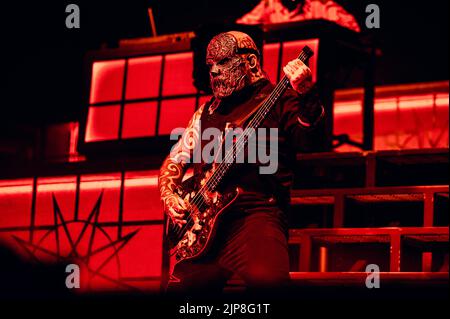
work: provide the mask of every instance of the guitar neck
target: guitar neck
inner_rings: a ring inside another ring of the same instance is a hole
[[[260,126],[276,103],[290,85],[289,80],[285,75],[278,83],[270,94],[255,113],[251,120],[247,125],[242,135],[246,135],[249,136],[254,133],[256,129]],[[213,191],[218,185],[231,167],[236,158],[237,154],[242,151],[245,147],[247,139],[238,137],[237,141],[231,149],[226,150],[224,160],[218,165],[216,169],[207,181],[206,180],[205,186],[208,191]],[[307,46],[305,46],[298,57],[302,62],[306,62],[313,54],[313,51]]]

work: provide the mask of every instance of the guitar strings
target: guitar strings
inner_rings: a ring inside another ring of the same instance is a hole
[[[190,209],[196,207],[201,210],[201,205],[204,204],[204,198],[202,194],[206,191],[203,189],[207,188],[211,191],[213,191],[220,181],[221,178],[232,163],[229,161],[242,151],[242,147],[245,147],[245,132],[249,130],[254,123],[263,120],[269,110],[268,106],[276,101],[283,92],[289,85],[289,81],[285,75],[270,95],[261,108],[249,123],[238,140],[233,146],[233,148],[226,153],[224,162],[220,163],[218,168],[202,187],[194,197],[193,203],[190,203],[189,213],[186,219],[186,224],[179,229],[176,233],[180,237],[190,223],[193,219],[191,214],[195,213]],[[298,58],[303,61],[307,58],[308,53],[302,50]],[[218,174],[222,174],[222,176],[217,176]],[[275,99],[274,96],[278,96]]]
[[[192,202],[190,207],[195,206],[199,209],[201,209],[200,204],[205,204],[201,202],[203,198],[204,189],[207,188],[211,191],[216,187],[218,182],[221,176],[216,176],[220,174],[222,175],[231,163],[229,161],[237,154],[242,151],[243,142],[245,142],[245,134],[241,134],[243,135],[237,139],[239,140],[233,145],[233,149],[227,152],[224,162],[220,164],[217,170],[199,191]],[[193,212],[190,212],[186,219],[186,224],[177,231],[177,235],[181,236],[184,231],[189,225],[192,220],[192,216]],[[265,114],[265,112],[258,112],[256,116],[250,122],[248,126],[253,125],[253,122],[259,121]],[[273,95],[279,95],[283,89],[285,89],[284,84],[273,91],[277,93]],[[272,101],[272,100],[269,96],[267,102]],[[247,127],[244,132],[248,131]],[[284,78],[280,83],[283,83]],[[264,109],[264,105],[261,109]]]
[[[246,145],[241,143],[245,138],[246,134],[243,134],[248,131],[248,128],[255,124],[252,122],[257,122],[263,118],[269,110],[265,110],[267,107],[267,105],[262,105],[264,106],[259,109],[263,111],[257,113],[257,115],[252,119],[247,127],[244,131],[242,135],[234,145],[233,150],[228,151],[224,159],[229,159],[229,157],[236,155],[235,149]],[[198,193],[199,195],[205,187],[210,188],[211,191],[217,186],[217,182],[220,182],[218,175],[223,173],[225,169],[227,169],[230,163],[226,161],[221,163],[216,171],[206,183]],[[283,78],[274,90],[275,94],[271,94],[265,103],[270,101],[271,102],[275,102],[274,100],[278,99],[278,96],[274,97],[271,95],[281,95],[283,90],[286,88],[286,84],[290,84],[285,75]],[[300,53],[299,59],[303,59],[303,50],[301,55]],[[238,152],[242,151],[240,148]]]
[[[276,95],[281,95],[283,90],[285,90],[289,84],[289,82],[286,76],[284,76],[275,89],[273,93],[277,94],[271,94],[268,99],[264,103],[270,102],[274,103],[280,96],[273,97]],[[246,132],[248,128],[255,124],[252,123],[260,121],[258,120],[263,120],[266,114],[269,110],[267,109],[267,105],[263,105],[258,112],[250,122],[244,132]],[[245,143],[246,134],[242,134],[242,135],[235,144],[236,146],[240,143],[243,138]],[[298,58],[302,60],[306,58],[307,54],[306,52],[302,51]],[[211,180],[216,183],[218,178],[215,178],[214,173],[211,179],[209,179],[207,183]],[[225,168],[222,169],[223,166],[216,169],[220,174]],[[231,156],[235,156],[236,154],[233,150],[228,152]],[[240,144],[239,146],[245,146],[245,144]],[[213,186],[214,188],[217,184]],[[230,163],[225,163],[228,164]]]
[[[247,134],[242,134],[234,145],[232,150],[228,151],[225,157],[225,162],[221,163],[216,171],[200,190],[195,197],[193,203],[192,201],[191,208],[194,204],[197,208],[201,209],[200,205],[203,198],[204,188],[208,188],[212,190],[216,187],[222,176],[216,176],[219,175],[223,175],[224,171],[232,164],[228,161],[233,157],[240,153],[242,151],[242,147],[245,147],[245,135]],[[255,124],[253,122],[257,122],[263,119],[268,111],[266,109],[269,104],[273,104],[268,102],[274,102],[281,94],[283,90],[287,88],[288,81],[285,75],[271,95],[266,101],[263,106],[260,110],[250,122],[244,132],[248,131],[248,128]],[[190,212],[186,219],[186,224],[177,231],[177,235],[181,236],[184,231],[189,225],[192,220],[192,216],[193,212]],[[278,96],[275,99],[274,96]]]
[[[225,157],[225,162],[221,163],[216,171],[199,191],[195,197],[193,202],[191,204],[191,208],[194,204],[197,208],[201,209],[201,202],[203,198],[204,188],[210,188],[210,190],[214,189],[209,187],[216,182],[216,184],[212,186],[215,188],[221,177],[217,176],[219,174],[223,174],[227,168],[223,166],[228,166],[232,164],[226,161],[229,160],[237,154],[242,151],[241,147],[246,145],[240,142],[245,142],[244,138],[246,134],[243,134],[233,146],[232,150],[228,151]],[[284,76],[283,78],[266,101],[263,106],[260,110],[250,122],[244,132],[246,132],[250,126],[255,124],[252,122],[257,122],[263,118],[268,110],[263,110],[267,107],[267,103],[277,99],[278,97],[274,99],[271,95],[277,95],[281,94],[284,89],[286,89],[286,82],[287,78]],[[192,220],[192,216],[193,212],[191,212],[186,219],[186,224],[181,228],[177,231],[177,235],[181,236],[182,232],[187,228]]]
[[[242,134],[234,145],[232,150],[228,151],[225,157],[225,163],[221,163],[216,171],[213,175],[205,184],[199,191],[195,196],[194,200],[191,204],[191,207],[195,206],[199,209],[201,209],[201,202],[204,198],[202,194],[204,193],[204,188],[211,186],[211,184],[216,183],[210,190],[213,190],[217,185],[223,175],[219,177],[216,176],[216,174],[222,174],[226,172],[225,170],[232,164],[227,162],[227,158],[231,160],[230,156],[233,157],[237,154],[242,151],[242,146],[245,147],[245,134]],[[275,102],[279,97],[274,98],[273,96],[282,94],[282,91],[286,89],[289,82],[286,76],[284,76],[267,100],[263,103],[265,104],[269,102]],[[270,110],[264,110],[269,105],[264,105],[258,112],[250,122],[244,132],[256,122],[263,120],[266,114]],[[192,220],[192,214],[195,212],[190,212],[186,219],[186,224],[177,231],[177,235],[181,236],[184,231],[189,225]],[[306,52],[302,51],[298,58],[302,60],[306,58],[307,54]],[[228,167],[223,167],[225,165]],[[237,147],[238,149],[236,153]]]

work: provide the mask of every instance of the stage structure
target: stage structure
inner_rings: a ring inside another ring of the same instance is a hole
[[[264,68],[273,82],[278,81],[287,62],[297,56],[303,46],[307,45],[316,53],[310,61],[314,81],[317,81],[328,116],[317,141],[317,154],[298,154],[293,202],[290,249],[292,277],[300,283],[308,285],[331,279],[340,284],[362,282],[366,264],[377,263],[388,280],[412,283],[430,280],[438,284],[448,284],[448,218],[448,82],[429,83],[374,87],[372,79],[376,47],[361,40],[357,33],[325,21],[308,21],[267,27],[261,30]],[[200,35],[191,32],[154,38],[122,40],[119,48],[90,52],[85,61],[84,115],[78,123],[66,123],[48,129],[48,145],[58,145],[58,152],[48,152],[52,157],[28,167],[12,168],[0,181],[0,240],[20,254],[39,263],[57,263],[75,259],[81,263],[88,283],[83,290],[158,291],[167,277],[168,257],[165,253],[164,217],[157,187],[158,169],[173,142],[168,139],[173,129],[184,127],[195,110],[210,97],[206,91],[198,89],[201,78],[193,78],[195,64],[191,41]],[[232,281],[229,287],[240,286],[240,281]]]

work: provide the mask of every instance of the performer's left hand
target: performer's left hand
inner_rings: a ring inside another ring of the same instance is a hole
[[[309,67],[302,62],[298,59],[294,59],[287,64],[283,69],[283,70],[290,82],[292,88],[300,94],[305,94],[310,90],[313,85],[312,80],[312,73]]]

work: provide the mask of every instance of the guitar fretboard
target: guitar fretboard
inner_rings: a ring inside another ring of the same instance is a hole
[[[284,94],[290,83],[288,78],[285,75],[278,83],[271,93],[262,104],[250,121],[242,133],[237,139],[232,148],[226,150],[223,161],[219,163],[212,175],[208,179],[203,187],[205,189],[196,194],[203,197],[205,191],[214,191],[235,161],[238,154],[243,151],[248,140],[256,131],[256,130],[262,123],[279,98]],[[307,61],[313,54],[313,51],[307,46],[305,46],[298,57],[303,62]]]

